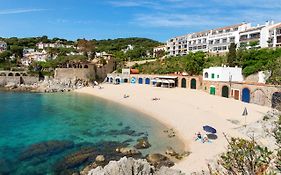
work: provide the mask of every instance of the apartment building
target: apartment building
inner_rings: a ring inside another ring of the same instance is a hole
[[[251,26],[251,23],[243,23],[224,27],[205,31],[185,35],[172,38],[168,41],[166,46],[169,56],[185,55],[190,52],[194,52],[201,51],[215,54],[219,54],[223,53],[228,52],[230,44],[233,43],[237,44],[237,47],[241,47],[252,48],[253,46],[259,48],[273,47],[277,47],[281,45],[281,23],[277,24],[277,25],[272,22],[267,22],[263,25],[258,25],[254,27]],[[272,44],[269,44],[271,40]]]

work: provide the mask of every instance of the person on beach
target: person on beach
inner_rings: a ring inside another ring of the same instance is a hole
[[[205,143],[205,142],[209,142],[209,139],[207,135],[205,134],[203,137],[203,138],[202,142]]]
[[[202,138],[202,136],[200,132],[196,133],[195,132],[196,137],[195,141],[203,139]]]

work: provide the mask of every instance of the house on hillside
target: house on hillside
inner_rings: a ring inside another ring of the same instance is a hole
[[[7,50],[7,43],[3,41],[0,41],[0,53]]]

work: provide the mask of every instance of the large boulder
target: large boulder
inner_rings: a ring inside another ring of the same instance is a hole
[[[146,156],[146,160],[153,166],[157,168],[159,168],[163,166],[170,167],[174,165],[174,162],[173,162],[167,157],[161,154],[155,153],[157,154],[149,154]]]
[[[134,148],[129,147],[125,147],[123,148],[118,148],[117,147],[116,152],[120,153],[124,156],[129,156],[129,157],[137,155],[141,155],[141,152]]]
[[[151,145],[149,142],[147,137],[144,137],[139,139],[138,138],[137,143],[134,147],[138,149],[146,149],[152,146]]]

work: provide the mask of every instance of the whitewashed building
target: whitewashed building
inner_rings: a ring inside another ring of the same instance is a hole
[[[195,52],[202,51],[208,53],[219,54],[224,53],[229,51],[229,47],[231,43],[233,43],[240,47],[244,46],[248,49],[250,49],[252,44],[255,43],[257,48],[277,47],[281,46],[281,23],[276,25],[273,21],[268,21],[263,25],[259,25],[252,27],[251,23],[243,23],[209,30],[202,32],[193,33],[180,36],[169,39],[166,44],[167,50],[169,56],[180,56],[185,55],[191,52]]]
[[[6,51],[7,49],[7,43],[3,41],[0,41],[0,52]]]
[[[163,45],[153,48],[153,56],[154,58],[157,57],[157,54],[162,51],[165,52],[167,51],[166,45]]]
[[[243,82],[244,79],[242,73],[242,68],[234,67],[228,67],[225,66],[221,67],[212,67],[203,70],[203,80],[208,81],[228,82],[230,81],[233,82]]]

